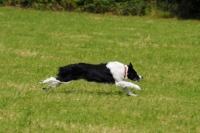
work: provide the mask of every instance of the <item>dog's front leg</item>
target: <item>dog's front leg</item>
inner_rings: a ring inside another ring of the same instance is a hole
[[[137,95],[132,93],[126,86],[125,88],[122,89],[127,93],[128,96],[137,96]]]
[[[115,83],[116,85],[121,87],[124,88],[135,88],[137,90],[141,90],[141,88],[137,85],[130,82],[122,81],[117,82]]]

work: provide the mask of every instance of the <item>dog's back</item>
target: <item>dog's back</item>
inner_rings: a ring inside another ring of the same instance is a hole
[[[67,66],[61,67],[59,68],[59,72],[57,76],[57,79],[63,82],[67,82],[73,80],[84,79],[88,81],[91,81],[103,83],[114,83],[115,81],[110,71],[106,66],[108,64],[93,64],[79,63],[77,64],[72,64]]]

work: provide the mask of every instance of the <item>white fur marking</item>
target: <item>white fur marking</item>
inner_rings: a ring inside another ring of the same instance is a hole
[[[109,62],[106,66],[110,71],[113,76],[113,77],[115,80],[115,81],[119,82],[117,81],[122,81],[124,78],[124,64],[123,64],[119,62]],[[128,71],[128,67],[126,65],[127,70],[125,71]]]
[[[62,82],[53,77],[49,77],[51,78],[48,78],[40,82],[40,84],[52,83],[49,85],[50,86],[44,89],[47,90],[51,88],[55,88],[59,85],[62,84],[66,84],[70,83],[70,81],[68,82]]]
[[[121,87],[124,88],[126,87],[131,88],[135,88],[137,90],[141,90],[141,88],[137,85],[130,82],[122,81],[117,82],[115,83],[116,85]]]
[[[40,82],[40,84],[45,84],[51,82],[60,82],[60,81],[53,77],[49,77],[51,78],[48,78]]]

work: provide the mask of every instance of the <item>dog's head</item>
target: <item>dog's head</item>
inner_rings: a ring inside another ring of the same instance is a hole
[[[135,81],[138,81],[139,82],[143,77],[137,74],[138,73],[134,70],[132,65],[130,61],[130,64],[128,66],[128,74],[127,75],[128,79]]]

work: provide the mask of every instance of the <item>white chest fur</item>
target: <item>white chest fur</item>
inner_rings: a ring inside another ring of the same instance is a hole
[[[109,62],[106,66],[109,70],[110,68],[110,71],[113,76],[114,79],[116,79],[114,80],[118,82],[123,80],[123,79],[127,77],[127,73],[128,69],[127,65],[125,65],[119,62]],[[126,72],[124,68],[126,67]]]

